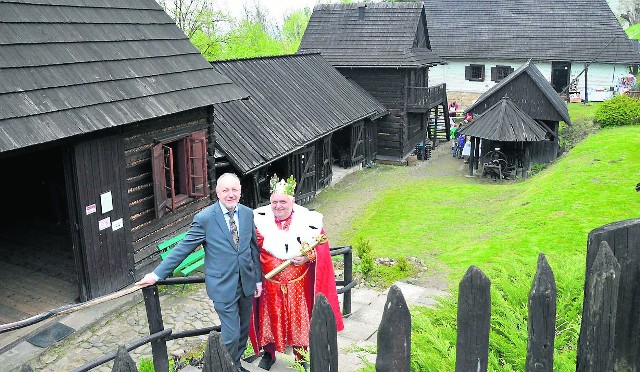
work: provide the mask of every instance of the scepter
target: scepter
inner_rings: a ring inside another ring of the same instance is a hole
[[[317,245],[326,243],[328,240],[326,234],[320,234],[314,238],[314,242],[311,243],[299,241],[301,240],[298,236],[298,241],[301,245],[300,252],[305,255],[309,252],[314,250]],[[266,279],[270,279],[274,276],[279,273],[292,264],[292,260],[286,260],[277,267],[270,271],[270,272],[264,275]]]

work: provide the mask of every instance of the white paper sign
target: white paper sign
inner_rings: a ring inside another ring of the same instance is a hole
[[[97,210],[96,204],[92,204],[85,207],[86,216],[96,212]]]
[[[108,228],[111,226],[110,217],[108,217],[98,221],[99,223],[99,230],[103,230]]]
[[[113,220],[112,226],[112,230],[115,231],[123,227],[123,220],[124,219],[120,218],[114,221]]]
[[[100,195],[101,203],[101,213],[103,214],[113,210],[112,195],[110,191]]]

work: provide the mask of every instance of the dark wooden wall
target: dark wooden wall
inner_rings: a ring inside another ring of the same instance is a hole
[[[389,110],[389,114],[376,121],[377,125],[377,154],[382,156],[401,157],[405,154],[408,148],[412,148],[416,143],[412,144],[406,111],[405,100],[405,85],[410,84],[424,84],[427,75],[424,71],[418,76],[410,74],[411,70],[405,69],[391,69],[387,68],[365,69],[352,68],[354,69],[338,69],[343,75],[360,85]]]
[[[140,276],[153,268],[159,258],[156,247],[158,243],[188,229],[194,215],[213,201],[208,197],[191,199],[173,212],[166,213],[161,219],[156,219],[154,197],[151,158],[151,149],[155,142],[183,136],[202,129],[208,129],[208,136],[209,190],[215,190],[215,171],[213,165],[215,161],[212,155],[213,140],[210,120],[211,114],[207,109],[198,109],[179,114],[142,122],[128,126],[124,131],[125,157],[130,218],[136,275]]]
[[[525,73],[521,74],[512,81],[494,93],[480,104],[474,111],[477,113],[481,113],[485,111],[505,96],[509,97],[521,109],[535,120],[553,121],[557,122],[563,120],[553,105],[530,76]]]

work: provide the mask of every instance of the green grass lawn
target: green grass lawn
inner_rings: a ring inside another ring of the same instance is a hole
[[[555,371],[574,370],[582,304],[587,236],[591,230],[611,222],[638,217],[640,213],[640,194],[633,188],[640,180],[640,127],[629,126],[602,130],[590,136],[542,172],[523,182],[483,183],[463,178],[430,178],[399,182],[367,202],[367,209],[354,223],[349,233],[354,244],[357,238],[367,239],[371,243],[373,256],[393,258],[415,256],[431,264],[447,268],[454,295],[452,299],[444,300],[439,309],[413,308],[412,371],[453,371],[455,366],[456,299],[457,284],[471,264],[479,267],[492,281],[492,323],[490,339],[490,371],[524,371],[527,337],[527,298],[535,272],[538,253],[544,253],[555,275],[558,290]],[[577,108],[589,110],[591,105]]]

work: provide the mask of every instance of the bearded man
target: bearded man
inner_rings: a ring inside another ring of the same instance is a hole
[[[259,364],[260,368],[269,370],[275,361],[277,352],[284,352],[286,346],[292,346],[297,360],[301,361],[301,350],[308,350],[309,342],[310,320],[316,296],[321,293],[326,297],[334,312],[338,332],[344,328],[337,295],[335,277],[328,242],[316,245],[314,250],[303,252],[302,243],[311,243],[324,234],[321,214],[296,204],[294,196],[296,183],[292,175],[288,180],[280,180],[274,175],[270,182],[271,188],[270,205],[254,210],[254,220],[263,273],[269,273],[286,261],[291,261],[290,265],[270,278],[263,277],[263,295],[256,301],[250,334],[253,347],[257,354],[262,349],[264,354]],[[308,365],[302,362],[307,370]]]

